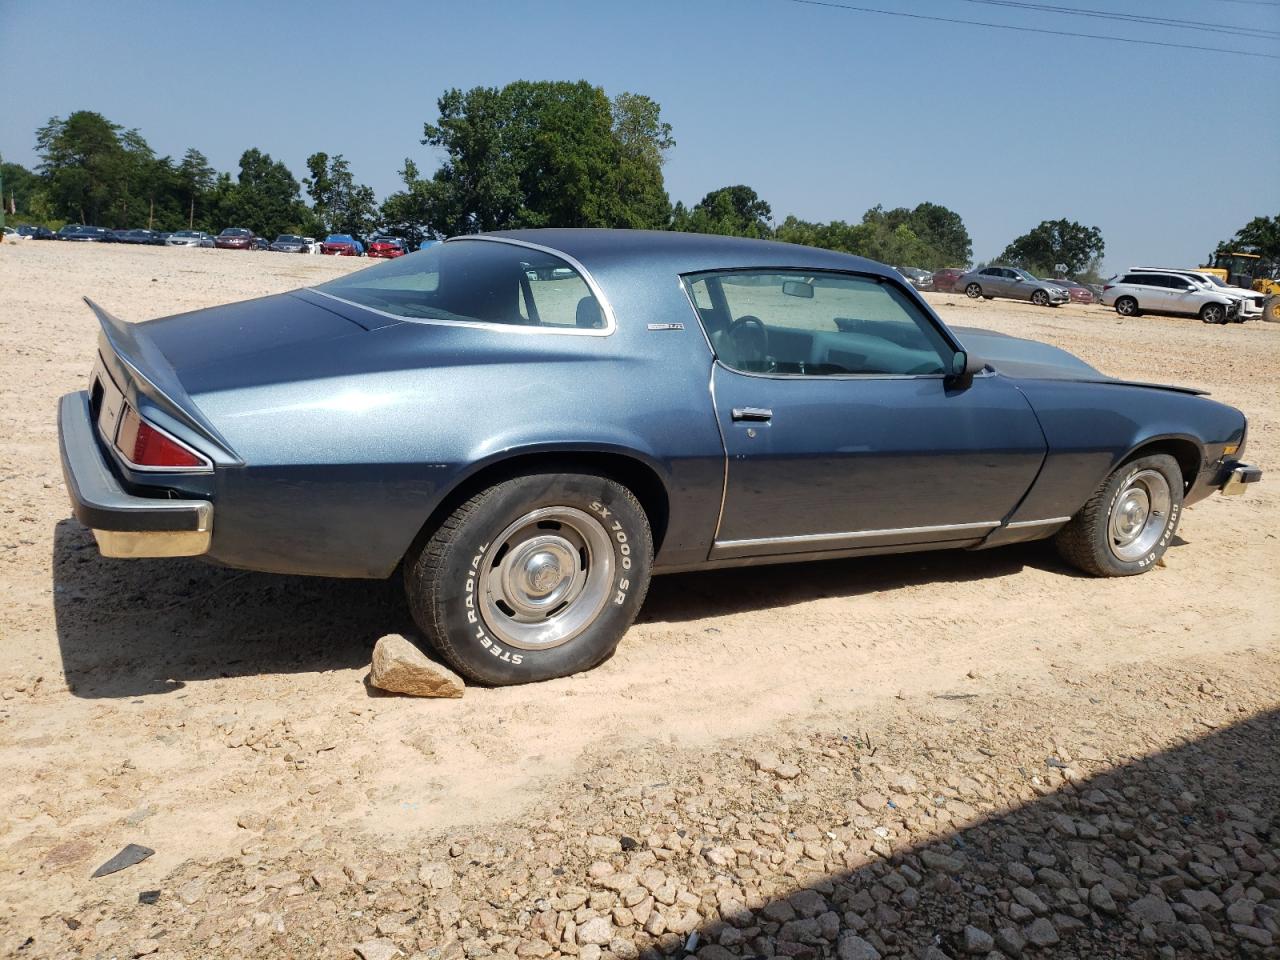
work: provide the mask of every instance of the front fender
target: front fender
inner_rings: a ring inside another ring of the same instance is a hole
[[[1245,422],[1243,414],[1233,408],[1199,396],[1120,383],[1092,383],[1058,380],[1026,380],[1017,382],[1039,418],[1048,443],[1048,454],[1039,476],[1009,521],[1014,522],[1074,516],[1114,468],[1145,448],[1157,444],[1184,445],[1180,463],[1191,480],[1187,493],[1188,504],[1212,492],[1203,489],[1205,472],[1212,472],[1226,445],[1243,441]]]

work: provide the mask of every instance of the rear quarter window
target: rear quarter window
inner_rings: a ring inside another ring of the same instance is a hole
[[[500,241],[463,239],[438,244],[317,286],[316,290],[357,304],[408,319],[466,323],[481,323],[579,333],[608,332],[607,313],[582,273],[567,260],[543,250]]]

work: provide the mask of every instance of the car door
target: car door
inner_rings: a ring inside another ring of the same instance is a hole
[[[984,373],[962,389],[945,376],[955,358],[954,344],[915,299],[892,281],[856,275],[769,270],[699,275],[685,279],[717,356],[712,375],[714,403],[727,454],[726,487],[712,558],[797,554],[910,544],[976,541],[1000,524],[1029,488],[1044,458],[1045,440],[1028,402],[1008,380]]]
[[[1165,285],[1166,309],[1173,313],[1193,315],[1198,313],[1206,298],[1207,290],[1187,277],[1174,275],[1163,275],[1160,279]]]
[[[989,267],[980,271],[978,281],[985,296],[1005,296],[1006,282],[1000,268]]]

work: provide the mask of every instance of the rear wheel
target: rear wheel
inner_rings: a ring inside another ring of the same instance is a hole
[[[652,554],[651,534],[646,515],[633,494],[623,485],[599,475],[546,473],[516,477],[483,490],[458,507],[407,563],[404,572],[407,597],[416,622],[446,661],[470,680],[493,685],[508,685],[560,677],[590,669],[610,656],[635,616],[647,590]]]
[[[1117,299],[1115,303],[1115,309],[1118,314],[1128,317],[1135,317],[1139,315],[1138,303],[1134,298],[1126,296]]]
[[[968,297],[972,299],[979,299],[982,295],[982,291],[980,285],[975,282],[966,285],[965,292]]]
[[[1220,304],[1214,303],[1208,303],[1203,306],[1199,313],[1200,319],[1207,324],[1225,324],[1227,319],[1225,307]]]
[[[1168,454],[1154,454],[1127,462],[1107,477],[1087,503],[1056,536],[1055,541],[1060,554],[1074,566],[1096,576],[1127,576],[1146,572],[1163,556],[1176,531],[1183,503],[1183,479],[1178,463]]]

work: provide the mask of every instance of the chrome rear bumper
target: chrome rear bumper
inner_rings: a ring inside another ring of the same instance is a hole
[[[1248,485],[1260,481],[1262,474],[1261,469],[1254,465],[1241,463],[1237,463],[1229,472],[1226,479],[1219,488],[1220,492],[1227,496],[1238,496],[1246,492]]]
[[[212,535],[213,505],[207,500],[163,499],[135,496],[124,489],[99,447],[91,417],[88,394],[82,391],[61,397],[58,417],[60,453],[64,479],[76,518],[93,531],[103,556],[128,558],[194,556],[208,552]]]

